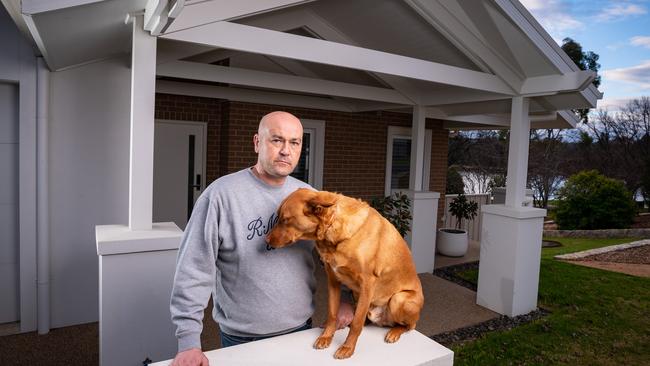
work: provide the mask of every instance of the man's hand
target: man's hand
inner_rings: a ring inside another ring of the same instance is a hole
[[[354,307],[349,303],[345,301],[341,301],[339,307],[337,318],[337,329],[342,329],[349,325],[352,321],[354,316]]]
[[[171,366],[209,366],[209,362],[201,350],[197,348],[192,348],[178,353],[172,362]]]

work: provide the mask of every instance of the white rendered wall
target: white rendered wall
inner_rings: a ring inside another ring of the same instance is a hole
[[[0,44],[2,48],[0,52],[0,79],[4,82],[15,83],[18,87],[19,129],[18,133],[19,177],[19,210],[18,217],[19,221],[20,259],[20,332],[36,330],[36,176],[36,59],[30,44],[23,37],[3,6],[0,6]]]
[[[98,265],[95,238],[95,224],[127,224],[128,215],[130,70],[128,66],[128,58],[119,58],[86,65],[68,70],[51,73],[50,163],[51,257],[51,328],[98,321]]]

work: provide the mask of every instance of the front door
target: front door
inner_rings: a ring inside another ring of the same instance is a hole
[[[205,187],[205,147],[206,125],[202,123],[171,121],[156,121],[155,128],[154,155],[154,171],[153,222],[173,222],[184,230],[195,202]]]

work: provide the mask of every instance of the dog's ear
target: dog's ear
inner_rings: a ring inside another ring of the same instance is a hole
[[[326,210],[335,204],[337,200],[337,195],[333,193],[329,192],[316,192],[315,196],[310,199],[307,204],[310,212],[316,216],[322,216]]]
[[[338,198],[336,194],[329,192],[317,192],[315,196],[309,200],[307,206],[311,214],[317,217],[319,222],[316,233],[317,240],[323,240],[326,238],[328,230],[331,228],[334,215],[333,205],[334,206]]]

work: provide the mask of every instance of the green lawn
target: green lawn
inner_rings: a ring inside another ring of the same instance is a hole
[[[479,339],[453,348],[455,355],[454,365],[650,365],[650,279],[631,276],[579,266],[554,260],[555,255],[628,242],[635,239],[554,239],[562,243],[564,247],[543,249],[540,275],[539,306],[551,311],[551,315],[509,331],[493,332],[485,335]],[[476,284],[477,271],[468,271],[461,275]]]

